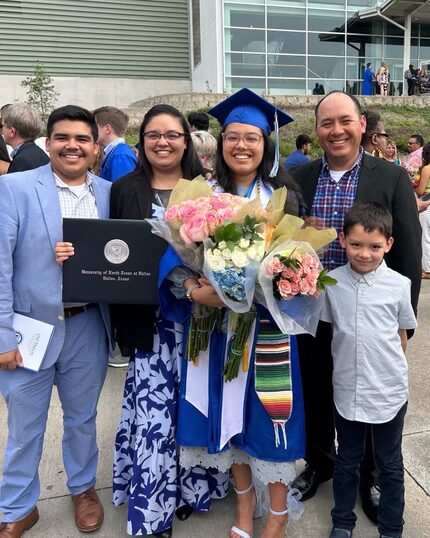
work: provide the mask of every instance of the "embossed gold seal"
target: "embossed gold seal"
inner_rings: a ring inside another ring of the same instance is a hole
[[[129,246],[125,241],[118,239],[111,239],[105,246],[104,250],[104,254],[107,260],[111,263],[115,264],[119,264],[124,263],[128,259],[130,252]]]

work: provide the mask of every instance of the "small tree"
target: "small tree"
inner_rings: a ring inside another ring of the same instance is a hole
[[[33,75],[26,78],[25,80],[21,82],[21,85],[27,89],[27,104],[37,109],[43,121],[45,121],[53,109],[58,97],[60,94],[55,91],[55,84],[53,80],[46,71],[44,65],[38,61],[34,66]]]

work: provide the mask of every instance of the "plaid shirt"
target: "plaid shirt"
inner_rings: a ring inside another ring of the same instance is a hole
[[[311,216],[316,218],[323,223],[325,227],[332,227],[336,229],[338,233],[342,231],[345,214],[351,207],[355,201],[358,182],[364,154],[363,149],[360,147],[359,155],[355,163],[350,170],[347,171],[338,182],[334,181],[331,177],[330,170],[325,154],[322,159],[322,166],[319,177],[311,212]],[[341,247],[338,238],[329,245],[328,249],[320,258],[322,265],[330,270],[332,270],[347,263],[346,251]]]

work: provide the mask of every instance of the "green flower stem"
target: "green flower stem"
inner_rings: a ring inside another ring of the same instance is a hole
[[[230,381],[238,376],[240,364],[242,359],[244,350],[256,315],[256,310],[253,306],[250,311],[242,314],[236,313],[231,313],[230,316],[231,327],[234,334],[230,341],[228,354],[224,369],[224,378],[226,382]]]

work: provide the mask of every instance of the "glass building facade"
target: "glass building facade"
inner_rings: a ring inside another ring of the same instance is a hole
[[[224,91],[233,92],[246,86],[259,93],[272,94],[311,94],[316,83],[323,85],[326,93],[337,88],[356,94],[361,94],[362,73],[367,62],[372,62],[372,71],[376,72],[382,61],[388,65],[391,75],[390,94],[402,95],[404,79],[403,74],[404,37],[402,29],[380,18],[360,19],[358,11],[376,6],[376,0],[223,0],[224,28]],[[410,61],[416,67],[430,60],[430,24],[412,24],[412,35]]]

